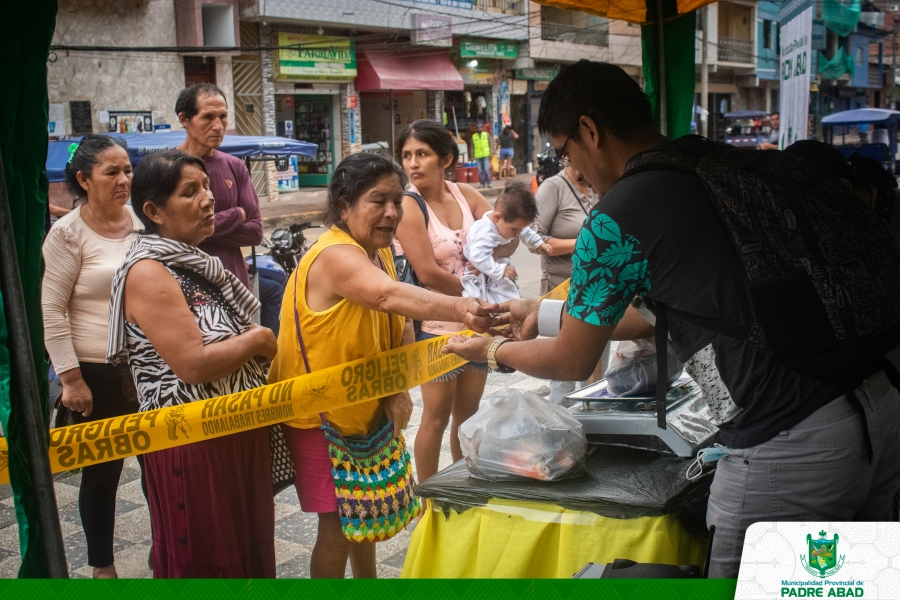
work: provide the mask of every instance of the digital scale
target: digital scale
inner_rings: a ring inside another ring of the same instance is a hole
[[[577,403],[568,409],[573,417],[582,423],[588,442],[594,444],[625,446],[658,451],[683,457],[695,457],[697,450],[710,444],[718,431],[699,387],[690,376],[685,374],[670,385],[666,400],[666,429],[658,428],[655,395],[619,397],[610,394],[605,378],[564,397]]]

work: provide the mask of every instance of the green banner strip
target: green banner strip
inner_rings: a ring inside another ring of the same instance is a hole
[[[276,580],[8,580],[0,581],[0,598],[55,600],[87,600],[127,598],[131,600],[194,600],[207,598],[221,600],[312,598],[319,600],[344,600],[348,598],[366,598],[466,600],[564,599],[667,600],[733,600],[736,587],[736,580],[598,580],[504,580]]]

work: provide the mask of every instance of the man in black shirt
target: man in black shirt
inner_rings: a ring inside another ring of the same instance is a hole
[[[614,65],[582,61],[563,70],[544,94],[539,119],[540,130],[547,132],[563,163],[575,166],[603,197],[589,213],[576,244],[569,296],[558,337],[492,346],[492,338],[455,338],[447,348],[469,360],[496,362],[544,379],[582,380],[589,375],[608,341],[653,334],[629,304],[638,294],[682,313],[746,327],[754,323],[748,280],[728,234],[700,179],[691,173],[662,170],[637,173],[620,181],[632,158],[671,142],[655,129],[648,100],[632,78]],[[689,373],[701,387],[729,453],[718,465],[709,502],[708,524],[716,526],[710,575],[736,578],[746,529],[756,521],[853,520],[888,521],[893,497],[900,486],[898,432],[900,397],[882,372],[870,377],[857,391],[868,422],[868,433],[860,411],[845,398],[838,384],[799,374],[745,340],[723,336],[669,314],[670,342]],[[535,336],[536,301],[513,302],[510,315],[523,340]]]

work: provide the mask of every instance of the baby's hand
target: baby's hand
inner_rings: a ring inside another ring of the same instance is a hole
[[[511,280],[515,281],[517,278],[517,272],[513,266],[507,266],[505,270],[504,277]]]
[[[538,247],[537,252],[540,254],[548,255],[548,256],[552,254],[553,250],[551,245],[545,243]]]

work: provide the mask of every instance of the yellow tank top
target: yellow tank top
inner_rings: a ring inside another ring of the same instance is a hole
[[[296,307],[310,368],[313,372],[346,362],[366,357],[400,346],[405,319],[401,316],[368,309],[344,299],[327,310],[319,312],[312,311],[306,304],[306,286],[309,269],[321,252],[334,245],[352,245],[364,252],[363,248],[341,229],[333,227],[324,233],[302,258],[298,267],[288,280],[281,312],[281,327],[277,342],[277,354],[272,364],[268,379],[272,383],[307,374],[296,332],[293,300],[295,278],[300,277],[297,281]],[[324,412],[326,419],[345,435],[367,434],[380,412],[379,395],[371,396],[373,385],[355,385],[356,404],[336,410],[325,410],[337,395],[328,393],[341,383],[322,376],[305,389],[299,389],[305,399],[316,401],[312,406]],[[321,418],[317,414],[287,422],[289,426],[300,428],[315,428],[321,426]],[[391,248],[377,250],[388,274],[395,281],[396,277]]]

